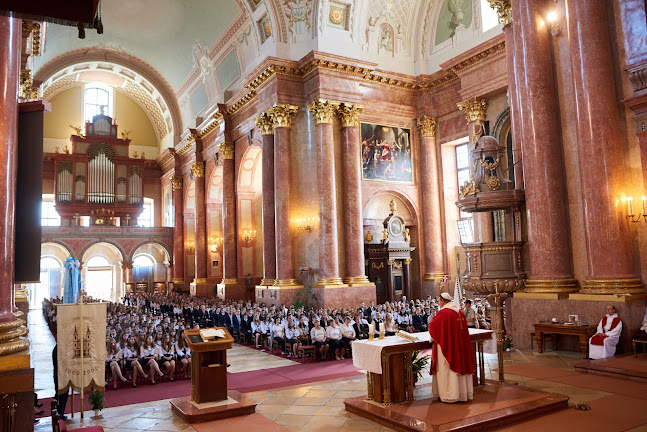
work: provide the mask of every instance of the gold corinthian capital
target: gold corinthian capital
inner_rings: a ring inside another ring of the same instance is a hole
[[[274,106],[267,111],[268,115],[272,118],[274,128],[281,127],[291,127],[293,119],[298,110],[297,106],[276,103]]]
[[[475,97],[475,98],[464,101],[457,104],[459,110],[464,112],[466,120],[469,123],[475,121],[484,121],[487,105],[487,101],[481,98],[481,99]]]
[[[417,125],[422,137],[435,137],[436,133],[436,121],[433,117],[424,116],[421,118],[417,119]]]
[[[314,117],[317,124],[332,124],[334,119],[335,113],[340,103],[321,99],[314,101],[310,104],[307,107]]]
[[[234,157],[234,144],[226,141],[218,145],[219,151],[220,156],[221,155],[222,159],[233,159]]]
[[[199,161],[195,161],[190,167],[191,173],[194,178],[197,178],[204,177],[205,173],[205,169],[204,162]]]
[[[172,189],[175,190],[177,190],[182,189],[183,185],[183,177],[179,176],[172,176],[170,180],[171,180]]]
[[[342,127],[356,127],[360,125],[359,117],[364,110],[364,105],[342,103],[338,109],[339,115],[341,119],[341,123]]]
[[[499,23],[506,25],[512,23],[511,0],[488,0],[490,7],[496,11],[499,18]]]
[[[255,124],[261,131],[261,135],[274,135],[274,125],[272,120],[269,114],[265,112],[261,112],[259,116],[255,118]]]

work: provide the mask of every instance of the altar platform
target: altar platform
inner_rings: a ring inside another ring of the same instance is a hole
[[[632,354],[618,356],[595,360],[590,360],[572,365],[576,371],[612,377],[628,379],[636,381],[647,382],[647,354],[640,354],[636,357]]]
[[[482,431],[511,425],[568,408],[568,396],[487,380],[487,385],[474,388],[474,400],[447,405],[432,396],[430,384],[415,389],[415,400],[387,406],[374,401],[367,401],[365,395],[344,400],[346,411],[399,431]]]

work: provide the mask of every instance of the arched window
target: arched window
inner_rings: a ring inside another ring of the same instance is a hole
[[[151,267],[155,264],[153,260],[149,257],[145,255],[138,255],[133,261],[133,267]]]
[[[108,267],[110,266],[110,262],[104,257],[98,256],[94,256],[96,257],[92,257],[86,264],[86,267]]]
[[[95,115],[103,114],[112,117],[113,107],[112,101],[113,99],[112,87],[97,83],[92,83],[87,85],[86,85],[84,93],[84,118],[86,122],[90,122]]]
[[[88,295],[95,299],[106,300],[111,300],[113,288],[113,267],[105,257],[99,256],[95,256],[90,258],[85,265],[86,269],[84,289]]]
[[[60,218],[55,208],[54,201],[54,195],[44,194],[42,199],[41,208],[41,226],[60,226]]]
[[[144,198],[143,210],[139,217],[138,216],[137,225],[143,227],[154,227],[154,199]]]

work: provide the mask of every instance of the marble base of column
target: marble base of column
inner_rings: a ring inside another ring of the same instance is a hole
[[[317,298],[317,307],[322,308],[341,308],[346,307],[350,304],[359,304],[360,300],[366,303],[377,302],[376,293],[376,289],[374,284],[359,286],[350,286],[342,285],[322,287],[313,287],[312,292]]]
[[[546,294],[558,294],[565,295],[578,292],[578,282],[574,279],[529,279],[525,281],[525,286],[523,292],[527,293]]]
[[[190,283],[190,292],[192,296],[209,297],[215,297],[216,293],[216,288],[215,284],[211,283],[205,278],[198,278]]]
[[[238,298],[239,294],[239,288],[238,279],[234,278],[224,278],[217,286],[216,293],[217,297],[223,300],[227,299]]]
[[[348,287],[348,285],[344,283],[340,277],[331,277],[329,278],[319,278],[316,285],[313,286],[313,288],[325,288],[332,287],[330,288],[343,287]]]
[[[270,286],[274,285],[275,281],[275,279],[269,279],[263,278],[261,281],[260,286]]]
[[[304,286],[299,283],[300,282],[295,279],[276,279],[271,287],[273,288],[284,289],[288,289],[303,288]]]
[[[584,280],[581,284],[582,286],[579,292],[582,294],[645,294],[645,291],[642,287],[640,279],[632,278],[626,279],[594,280]]]
[[[349,277],[343,278],[343,283],[349,286],[360,286],[373,285],[374,287],[374,283],[370,282],[366,276],[358,276],[356,277]]]

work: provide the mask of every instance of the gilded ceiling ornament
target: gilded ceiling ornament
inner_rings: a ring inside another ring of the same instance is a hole
[[[364,105],[342,103],[339,107],[338,110],[341,120],[342,127],[356,127],[360,125],[359,117],[364,110]]]
[[[312,113],[315,118],[316,124],[332,124],[336,110],[340,103],[321,99],[314,101],[307,106],[309,111]]]
[[[233,143],[227,142],[226,141],[218,145],[219,151],[220,156],[221,155],[222,159],[233,159],[234,157],[234,147]]]
[[[261,131],[261,135],[274,135],[274,127],[273,122],[271,118],[268,113],[262,112],[255,120],[255,124]]]
[[[175,190],[177,190],[182,189],[183,185],[183,177],[181,176],[172,176],[170,180],[171,180],[172,189]]]
[[[512,22],[511,1],[509,0],[488,0],[490,7],[496,11],[499,18],[499,23],[506,25]]]
[[[436,133],[436,119],[432,118],[425,115],[421,118],[417,119],[417,125],[420,131],[422,137],[435,137]]]
[[[271,117],[275,128],[280,127],[291,127],[294,116],[298,110],[298,107],[293,105],[276,103],[274,106],[267,111],[268,115]]]
[[[485,114],[487,106],[487,101],[484,99],[480,99],[475,97],[475,98],[464,101],[456,104],[460,111],[464,111],[465,117],[467,122],[480,121],[485,121]]]
[[[204,162],[200,161],[195,161],[190,167],[191,173],[194,178],[197,178],[204,177],[205,173],[205,169]]]

